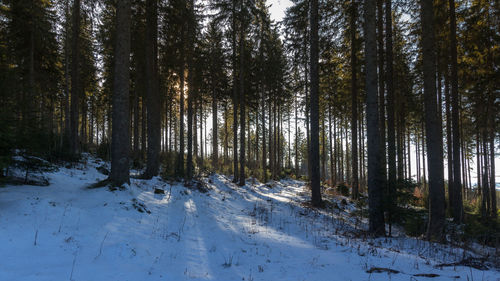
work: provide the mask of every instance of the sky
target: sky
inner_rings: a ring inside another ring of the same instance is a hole
[[[271,19],[277,22],[282,20],[285,14],[286,8],[290,7],[293,3],[289,0],[268,0],[268,4],[272,6],[269,8],[271,15]]]

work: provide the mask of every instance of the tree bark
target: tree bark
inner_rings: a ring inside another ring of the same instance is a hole
[[[245,125],[246,103],[244,85],[244,69],[245,37],[245,33],[243,24],[241,24],[240,29],[240,56],[239,87],[239,95],[240,117],[240,155],[239,159],[240,163],[239,186],[245,186],[245,162],[246,158],[245,151],[245,142],[246,138]],[[243,22],[243,19],[240,20]]]
[[[79,60],[80,50],[79,52],[80,46],[80,0],[74,0],[73,5],[72,48],[71,77],[71,101],[70,124],[71,128],[69,146],[69,152],[74,158],[79,152],[78,127],[79,123],[80,85]]]
[[[460,224],[463,220],[463,206],[461,185],[460,150],[460,139],[459,116],[459,105],[458,82],[457,50],[456,27],[455,4],[455,0],[449,0],[450,26],[450,45],[451,67],[451,91],[452,113],[452,123],[453,131],[452,129],[453,147],[453,182],[452,186],[453,190],[453,199],[452,214],[455,222]]]
[[[218,113],[217,109],[218,109],[216,92],[215,87],[213,87],[212,92],[212,166],[214,171],[218,171],[218,161],[219,163],[218,156]]]
[[[310,153],[311,175],[310,180],[311,184],[312,196],[311,200],[313,206],[318,207],[322,204],[320,185],[319,156],[319,86],[318,62],[319,58],[318,37],[318,0],[310,0],[310,73],[311,71],[310,78],[311,83],[310,88],[310,93],[311,135],[311,146]]]
[[[182,24],[181,31],[181,38],[180,63],[179,68],[180,66],[179,75],[180,80],[179,119],[179,149],[177,157],[176,173],[178,177],[184,177],[184,156],[185,144],[184,140],[185,128],[184,118],[185,94],[185,41],[185,26],[186,25]]]
[[[385,94],[384,63],[384,13],[383,4],[384,0],[377,0],[377,30],[378,64],[378,81],[379,91],[378,95],[379,103],[379,117],[380,141],[381,166],[383,167],[381,170],[381,178],[384,192],[387,192],[387,172],[386,135],[386,131],[385,102]]]
[[[375,16],[376,4],[376,0],[365,0],[364,12],[365,22],[365,64],[366,78],[365,87],[367,107],[367,112],[366,116],[367,120],[368,158],[368,183],[369,225],[369,232],[376,236],[381,236],[385,235],[385,228],[382,199],[383,197],[383,182],[381,178],[380,143],[378,98],[377,93],[377,56],[376,33],[376,21]]]
[[[238,175],[239,177],[238,168],[238,149],[237,151],[238,143],[238,136],[237,138],[238,130],[238,93],[236,85],[237,83],[237,79],[236,75],[237,71],[236,60],[236,17],[236,1],[232,1],[232,63],[233,71],[232,75],[233,79],[233,94],[232,98],[233,108],[233,176],[234,174],[233,181],[234,183],[238,182]]]
[[[188,114],[187,133],[187,171],[185,179],[188,184],[191,181],[193,176],[193,112],[194,88],[194,80],[193,49],[194,39],[195,35],[194,22],[194,0],[189,0],[188,15],[187,42],[187,46],[188,54],[187,52],[188,75],[188,109],[187,116]]]
[[[158,175],[159,171],[159,157],[161,146],[161,106],[160,97],[158,89],[159,85],[158,78],[158,62],[157,58],[158,50],[157,40],[158,26],[158,4],[157,0],[146,0],[146,22],[147,26],[146,37],[146,71],[147,83],[146,87],[147,109],[147,164],[144,178],[151,178]]]
[[[351,143],[352,151],[351,155],[352,159],[351,163],[352,165],[352,179],[351,183],[352,187],[352,198],[356,200],[359,196],[358,171],[358,148],[357,129],[358,107],[357,78],[357,57],[356,34],[357,7],[356,0],[352,0],[351,3],[350,31],[351,45],[351,107]]]
[[[112,130],[111,161],[111,168],[110,179],[113,185],[120,186],[125,183],[129,183],[129,164],[130,142],[130,121],[129,100],[130,78],[130,30],[131,4],[130,0],[123,0],[116,2],[116,34],[115,55],[113,87],[114,92],[112,99],[113,103]]]
[[[395,110],[394,80],[393,65],[393,49],[392,26],[392,0],[385,0],[385,15],[386,37],[386,75],[387,97],[387,118],[388,162],[388,180],[387,184],[388,192],[388,201],[391,206],[394,201],[393,199],[395,191],[397,170],[396,169],[396,155]],[[389,217],[391,217],[391,211],[389,211]]]
[[[490,201],[491,199],[490,207],[491,205],[490,211],[492,219],[497,217],[497,209],[496,194],[495,167],[495,153],[494,140],[495,134],[493,130],[492,130],[490,138],[490,192]],[[492,117],[491,116],[493,122],[494,120],[492,115]]]
[[[441,240],[443,236],[443,228],[445,216],[444,207],[445,195],[444,197],[443,168],[442,135],[441,120],[438,120],[436,93],[435,37],[434,30],[434,9],[433,0],[421,0],[421,17],[422,35],[424,88],[426,143],[428,154],[427,158],[429,179],[429,222],[427,232],[427,239],[432,240]]]

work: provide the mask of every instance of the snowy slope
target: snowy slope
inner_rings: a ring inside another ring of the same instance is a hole
[[[156,178],[149,181],[134,179],[126,190],[111,192],[104,188],[89,190],[84,187],[106,177],[96,171],[97,161],[92,159],[76,169],[60,168],[58,172],[48,174],[51,183],[48,187],[11,186],[0,189],[0,280],[415,280],[451,280],[458,276],[462,280],[500,280],[500,272],[493,269],[482,271],[465,267],[451,267],[435,268],[436,264],[461,260],[466,253],[459,249],[435,245],[411,238],[369,239],[355,234],[367,224],[349,215],[352,205],[339,203],[340,208],[333,211],[317,211],[304,207],[308,194],[301,182],[291,180],[263,185],[256,182],[241,188],[234,185],[226,177],[217,175],[204,180],[210,191],[206,193],[190,190],[179,184],[170,185]],[[400,273],[366,273],[372,267],[389,268]],[[438,274],[437,278],[420,277],[413,274]],[[165,189],[165,195],[153,194],[154,188]]]

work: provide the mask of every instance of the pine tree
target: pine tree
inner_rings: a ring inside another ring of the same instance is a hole
[[[428,153],[427,159],[427,163],[429,178],[429,223],[427,231],[427,238],[431,240],[441,240],[443,235],[443,227],[445,215],[444,210],[444,202],[445,198],[444,194],[443,171],[442,134],[441,123],[437,116],[436,85],[435,51],[434,18],[434,5],[432,0],[421,0],[422,51],[425,112],[426,145]]]
[[[322,203],[320,187],[319,154],[319,94],[318,89],[319,85],[318,60],[318,0],[311,0],[310,5],[310,25],[311,29],[310,36],[310,82],[311,86],[310,97],[311,102],[310,106],[311,122],[311,145],[309,159],[310,157],[311,171],[311,178],[310,178],[312,194],[312,205],[316,207],[321,206]]]
[[[158,28],[158,5],[157,0],[147,0],[146,3],[146,50],[146,57],[145,61],[146,65],[146,77],[147,81],[146,90],[147,116],[147,163],[146,170],[144,174],[144,178],[151,178],[159,174],[159,156],[161,148],[161,114],[160,116],[161,106],[160,97],[158,89],[159,85],[158,78],[158,62],[157,58],[158,48],[157,38]]]
[[[365,36],[365,56],[366,80],[365,85],[367,109],[366,119],[367,123],[368,155],[368,185],[369,219],[369,231],[376,236],[381,236],[385,235],[385,228],[382,202],[383,192],[383,181],[381,178],[381,172],[382,168],[380,158],[380,143],[379,121],[378,114],[379,114],[377,90],[377,72],[376,65],[377,61],[376,24],[375,9],[376,11],[376,0],[366,0],[364,4]]]
[[[112,138],[111,169],[110,179],[114,185],[118,186],[129,182],[130,125],[129,97],[130,69],[130,32],[131,4],[130,0],[125,0],[117,2],[116,11],[116,31],[115,60],[113,104],[112,132],[113,134]]]

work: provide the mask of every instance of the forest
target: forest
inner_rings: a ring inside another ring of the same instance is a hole
[[[338,280],[380,278],[408,279],[408,272],[422,266],[439,273],[415,273],[411,277],[461,276],[474,279],[475,270],[483,271],[483,280],[497,280],[500,267],[500,2],[495,0],[0,0],[0,243],[12,258],[20,252],[43,261],[44,254],[21,246],[25,238],[36,246],[44,231],[52,235],[45,248],[64,247],[69,262],[55,256],[45,261],[67,271],[45,271],[42,263],[24,280],[148,280],[145,275],[127,275],[105,267],[113,262],[112,255],[141,257],[141,270],[154,276],[151,280],[324,280],[331,277],[330,260],[315,259],[316,251],[328,256],[328,250],[342,258],[343,248],[367,265],[355,269],[365,275],[343,275]],[[237,248],[249,243],[286,251],[286,243],[292,243],[296,258],[310,259],[311,273],[292,273],[308,266],[292,264],[298,261],[286,259],[275,262],[289,267],[282,270],[273,262],[283,257],[271,254],[263,262],[258,254],[253,258],[239,256],[255,250],[227,251],[221,254],[228,229],[261,237],[259,241],[232,245]],[[139,228],[150,225],[153,239],[163,239],[165,246],[201,254],[160,274],[153,269],[168,254],[156,248],[155,243],[141,249]],[[405,238],[397,251],[406,251],[412,258],[397,270],[381,256],[394,254],[394,239]],[[0,279],[15,280],[23,271],[12,265],[0,266]],[[209,250],[199,244],[214,229],[208,221],[215,220],[221,225]],[[296,239],[311,242],[312,252],[300,252]],[[436,254],[422,254],[418,247],[436,247]],[[186,242],[202,229],[203,235],[190,239],[199,243],[194,248]],[[129,238],[105,241],[123,231]],[[99,255],[81,250],[93,244]],[[210,256],[218,250],[215,271]],[[56,234],[68,228],[62,243]],[[118,267],[126,270],[132,258]],[[283,9],[283,16],[276,18],[276,9]],[[452,263],[456,270],[442,273]],[[99,276],[90,278],[95,265]],[[78,273],[79,259],[86,260]],[[295,219],[286,222],[287,212]],[[78,219],[78,225],[65,225]]]

